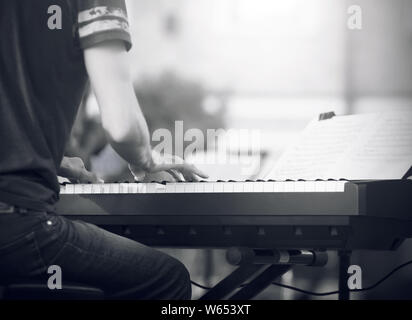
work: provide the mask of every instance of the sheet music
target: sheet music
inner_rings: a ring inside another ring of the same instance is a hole
[[[412,165],[412,112],[401,112],[393,113],[387,112],[376,114],[366,114],[346,116],[338,116],[328,120],[313,120],[304,131],[296,143],[284,153],[266,178],[279,180],[290,179],[338,179],[343,178],[351,180],[366,179],[401,179]]]

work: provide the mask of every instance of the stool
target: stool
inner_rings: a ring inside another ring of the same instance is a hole
[[[5,300],[102,300],[106,297],[104,291],[98,288],[89,286],[82,284],[70,282],[63,283],[62,289],[56,289],[52,290],[48,288],[46,281],[32,280],[25,279],[11,282],[5,285],[4,288],[3,296]]]

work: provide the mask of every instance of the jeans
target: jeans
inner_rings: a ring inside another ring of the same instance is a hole
[[[189,273],[181,262],[161,252],[145,246],[129,239],[111,233],[90,224],[78,221],[72,221],[60,216],[44,212],[36,212],[18,213],[12,213],[0,214],[0,283],[5,283],[11,279],[18,278],[44,279],[46,285],[48,275],[47,270],[50,265],[58,265],[62,271],[62,285],[64,290],[64,281],[74,282],[97,287],[105,291],[107,297],[115,299],[166,300],[191,299],[191,287]]]

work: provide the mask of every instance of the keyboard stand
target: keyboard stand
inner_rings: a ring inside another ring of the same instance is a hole
[[[269,286],[271,283],[291,269],[295,265],[317,266],[321,267],[325,266],[328,260],[327,252],[323,251],[291,250],[268,250],[244,248],[232,248],[227,251],[226,257],[229,263],[239,267],[230,274],[204,295],[199,300],[220,300],[224,299],[231,300],[248,300],[253,298]]]
[[[350,290],[348,286],[348,280],[349,276],[348,271],[350,264],[351,251],[340,251],[338,252],[339,260],[339,300],[350,300]]]

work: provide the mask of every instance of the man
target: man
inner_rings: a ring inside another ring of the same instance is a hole
[[[79,180],[96,180],[82,166],[81,161],[76,164],[62,156],[88,78],[98,99],[103,124],[108,140],[116,152],[129,162],[133,174],[140,179],[147,173],[167,171],[177,177],[193,180],[204,174],[181,160],[165,163],[160,156],[154,157],[150,149],[148,129],[134,92],[127,61],[127,51],[131,46],[126,10],[124,0],[0,0],[0,282],[22,277],[43,278],[51,264],[61,266],[64,281],[74,281],[101,287],[110,297],[145,299],[189,299],[191,295],[189,274],[180,262],[162,253],[125,238],[112,234],[86,223],[69,221],[54,214],[54,206],[59,194],[58,174]]]

